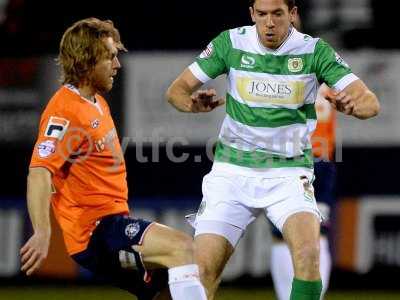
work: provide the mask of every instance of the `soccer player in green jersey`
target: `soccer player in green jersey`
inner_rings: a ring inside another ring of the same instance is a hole
[[[217,142],[213,168],[203,179],[203,199],[194,221],[195,231],[196,258],[200,268],[202,280],[208,291],[208,298],[213,300],[223,270],[235,247],[249,224],[262,212],[280,230],[289,247],[295,269],[290,300],[319,300],[322,286],[319,269],[319,242],[321,214],[317,207],[311,182],[313,177],[313,161],[310,137],[316,126],[316,116],[314,104],[319,84],[325,83],[331,88],[325,96],[338,111],[363,120],[377,115],[379,111],[378,99],[352,71],[345,61],[324,41],[299,32],[291,25],[298,13],[294,0],[252,0],[250,4],[250,14],[255,25],[227,30],[218,35],[186,70],[172,83],[167,92],[168,101],[179,110],[185,112],[208,112],[225,103],[223,99],[217,99],[215,90],[197,90],[206,82],[222,74],[227,76],[226,114]]]

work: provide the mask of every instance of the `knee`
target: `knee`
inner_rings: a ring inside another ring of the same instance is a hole
[[[198,257],[197,255],[197,261],[199,268],[200,277],[203,284],[206,288],[208,292],[208,294],[213,294],[217,288],[221,280],[220,273],[212,263],[204,258],[204,259]]]
[[[315,242],[311,243],[305,243],[299,246],[295,249],[293,251],[293,261],[296,269],[313,271],[318,270],[319,270],[319,256],[320,252],[319,243]]]
[[[172,266],[176,266],[188,264],[192,264],[194,261],[194,244],[193,239],[189,236],[185,234],[182,233],[177,236],[174,240],[171,245],[172,248],[170,252],[170,258],[171,264]]]

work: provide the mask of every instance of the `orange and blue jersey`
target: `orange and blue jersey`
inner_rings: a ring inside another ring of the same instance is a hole
[[[113,120],[108,106],[104,98],[96,93],[94,102],[88,100],[81,96],[78,89],[71,85],[67,85],[60,88],[50,100],[41,117],[38,137],[33,152],[30,167],[45,167],[51,172],[54,190],[51,201],[54,213],[62,230],[67,250],[70,255],[80,252],[86,249],[92,232],[96,226],[96,222],[104,216],[115,214],[125,214],[129,213],[127,201],[128,193],[125,162]]]

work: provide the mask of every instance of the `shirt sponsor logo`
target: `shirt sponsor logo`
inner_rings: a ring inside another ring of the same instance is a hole
[[[238,28],[238,32],[240,35],[244,35],[246,32],[246,28],[244,27],[240,27],[242,28]]]
[[[125,230],[125,234],[129,239],[133,239],[138,233],[140,231],[140,227],[139,223],[135,222],[137,223],[131,223],[126,226]]]
[[[302,58],[291,58],[289,59],[288,60],[288,69],[289,71],[294,73],[302,71],[303,67],[303,62]]]
[[[59,140],[62,140],[66,131],[67,131],[70,121],[64,118],[59,117],[51,116],[49,120],[44,134],[46,137],[50,137],[55,138]]]
[[[113,143],[113,142],[117,135],[116,132],[115,128],[112,128],[107,134],[101,138],[95,141],[95,145],[97,152],[101,152],[105,150],[107,146],[111,146]]]
[[[305,83],[302,81],[279,81],[263,79],[254,79],[245,77],[243,78],[237,78],[237,89],[240,96],[245,101],[265,103],[270,104],[302,104],[304,101],[304,97]]]
[[[214,48],[212,43],[209,43],[207,46],[199,56],[200,59],[206,59],[212,56]]]
[[[55,142],[52,140],[46,140],[38,145],[38,153],[41,158],[46,158],[52,154],[55,153],[56,145],[55,147]]]
[[[250,69],[254,68],[255,64],[255,58],[248,55],[243,55],[241,58],[241,67],[244,68],[250,68]]]

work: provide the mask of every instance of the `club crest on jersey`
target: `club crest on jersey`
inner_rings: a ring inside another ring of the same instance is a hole
[[[315,202],[314,190],[312,185],[309,181],[307,177],[303,176],[301,176],[300,179],[303,185],[304,193],[304,200],[310,202]]]
[[[303,62],[302,58],[289,58],[288,61],[288,69],[289,71],[294,73],[299,72],[303,69]]]
[[[70,121],[64,118],[59,117],[51,116],[49,120],[44,134],[46,137],[50,137],[55,138],[59,140],[62,140],[65,133],[70,123]]]
[[[140,229],[140,225],[137,223],[131,223],[127,225],[125,229],[125,234],[129,239],[133,239],[138,233]]]
[[[38,153],[41,158],[46,158],[50,156],[50,155],[54,153],[56,148],[55,143],[53,140],[46,140],[38,145]]]
[[[98,119],[94,119],[96,120],[91,121],[91,127],[94,129],[98,128],[100,124],[100,121]]]
[[[207,59],[207,58],[211,57],[211,56],[213,53],[213,44],[211,43],[210,42],[207,46],[199,56],[199,58],[203,59]]]

